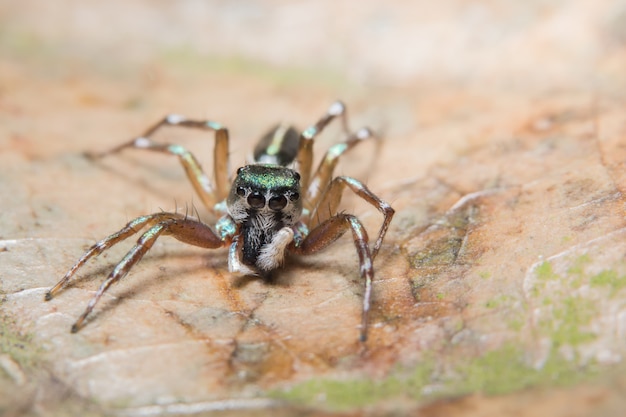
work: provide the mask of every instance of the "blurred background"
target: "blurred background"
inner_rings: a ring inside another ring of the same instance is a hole
[[[421,82],[440,82],[501,88],[530,87],[557,88],[575,83],[588,88],[611,81],[622,69],[626,28],[626,7],[623,1],[555,1],[533,0],[522,3],[511,1],[446,1],[442,2],[366,0],[358,3],[342,0],[332,2],[267,0],[263,1],[246,0],[235,3],[227,1],[171,0],[112,2],[62,0],[54,3],[29,0],[18,2],[1,2],[3,54],[50,54],[104,67],[125,64],[142,67],[163,59],[203,61],[212,65],[262,66],[290,69],[350,80],[353,84],[401,88]]]

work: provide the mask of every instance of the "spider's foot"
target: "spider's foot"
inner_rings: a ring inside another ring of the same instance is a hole
[[[361,343],[365,343],[367,341],[368,337],[368,328],[366,325],[365,327],[361,327],[359,335],[359,340]]]
[[[53,295],[51,291],[47,291],[44,297],[44,301],[50,301],[53,297]]]
[[[91,310],[88,310],[80,316],[78,320],[72,325],[71,329],[71,333],[77,333],[84,325],[85,320],[90,311]]]

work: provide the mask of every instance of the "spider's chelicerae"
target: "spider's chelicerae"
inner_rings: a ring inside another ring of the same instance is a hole
[[[362,141],[375,136],[368,127],[351,132],[348,127],[345,105],[338,101],[330,106],[326,113],[313,125],[300,133],[291,126],[277,125],[264,135],[254,150],[252,163],[238,169],[234,179],[230,185],[228,162],[229,135],[226,128],[212,121],[190,120],[178,115],[169,115],[149,129],[142,135],[105,152],[90,155],[96,159],[129,148],[144,149],[178,156],[190,182],[206,207],[219,218],[214,229],[187,214],[160,212],[139,217],[131,221],[119,231],[94,244],[76,263],[58,283],[46,293],[45,300],[51,300],[88,260],[146,228],[135,245],[116,266],[91,299],[85,310],[72,327],[72,332],[78,331],[83,325],[86,318],[109,287],[127,274],[149,250],[160,235],[170,235],[182,242],[209,249],[229,247],[228,263],[230,271],[246,275],[258,275],[266,279],[271,272],[282,265],[286,252],[302,255],[313,254],[327,247],[347,231],[351,231],[358,256],[364,287],[360,340],[366,341],[368,317],[374,274],[373,261],[379,251],[394,212],[391,206],[376,196],[362,183],[354,178],[342,176],[333,178],[333,172],[340,156]],[[194,156],[181,146],[154,142],[151,136],[163,126],[178,126],[215,132],[214,167],[214,185],[209,179]],[[343,191],[346,187],[380,211],[385,216],[377,238],[371,250],[366,231],[359,219],[353,215],[337,211]],[[346,139],[330,148],[313,174],[312,167],[314,138],[335,118],[340,118]]]

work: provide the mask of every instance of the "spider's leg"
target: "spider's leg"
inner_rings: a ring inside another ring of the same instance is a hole
[[[330,106],[325,114],[313,125],[309,127],[301,133],[298,152],[296,157],[297,169],[301,177],[301,186],[303,190],[307,189],[311,175],[313,155],[313,140],[331,121],[337,117],[341,117],[342,128],[347,136],[349,132],[346,108],[344,103],[340,101],[336,101]]]
[[[209,210],[213,210],[215,204],[223,200],[228,195],[229,189],[228,166],[228,157],[229,139],[228,130],[216,122],[200,120],[190,120],[178,115],[169,115],[145,131],[143,135],[132,139],[109,150],[99,153],[93,153],[87,154],[93,158],[98,158],[119,152],[127,148],[145,149],[178,156],[196,192]],[[156,143],[150,137],[163,126],[177,126],[194,129],[215,131],[214,166],[215,190],[195,156],[182,146],[177,145]]]
[[[348,230],[352,231],[353,240],[358,254],[360,267],[360,274],[364,282],[365,289],[363,297],[362,318],[362,323],[360,331],[360,340],[365,341],[367,337],[368,319],[368,314],[370,307],[372,288],[372,282],[374,277],[373,262],[373,258],[370,252],[367,232],[359,220],[355,216],[348,214],[340,213],[328,219],[310,231],[306,238],[297,246],[294,245],[288,249],[295,254],[306,255],[315,253],[325,248],[339,238]]]
[[[183,214],[168,213],[164,212],[162,213],[156,213],[139,217],[129,222],[119,231],[110,235],[91,246],[71,268],[59,282],[46,293],[45,300],[47,301],[53,298],[67,283],[86,262],[93,257],[97,256],[114,245],[130,237],[138,232],[146,226],[150,226],[163,221],[179,218],[184,218]]]
[[[72,327],[72,332],[77,332],[82,326],[86,318],[90,313],[103,295],[111,285],[123,278],[135,264],[137,264],[153,245],[161,234],[170,235],[182,242],[196,246],[210,249],[223,247],[229,243],[222,240],[214,233],[210,227],[196,220],[183,217],[177,217],[168,219],[154,225],[142,235],[136,244],[116,266],[107,278],[101,285],[88,304],[85,310]]]
[[[373,193],[362,183],[354,178],[341,176],[333,179],[322,195],[317,206],[311,214],[309,226],[312,228],[332,217],[336,212],[342,197],[343,191],[346,186],[352,190],[357,195],[376,208],[383,214],[384,218],[383,222],[379,231],[377,239],[371,251],[371,256],[373,260],[379,251],[388,228],[395,212],[391,206]]]
[[[370,128],[364,127],[349,135],[345,141],[334,145],[329,148],[321,162],[317,170],[311,179],[306,192],[306,196],[304,200],[305,209],[311,210],[316,207],[323,191],[325,190],[332,178],[334,170],[341,156],[359,143],[370,138],[377,138]]]

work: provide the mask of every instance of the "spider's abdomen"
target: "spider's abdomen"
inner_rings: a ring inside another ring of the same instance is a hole
[[[281,125],[277,125],[268,131],[261,139],[254,150],[253,156],[256,163],[271,164],[275,165],[286,166],[292,163],[296,157],[299,147],[300,135],[298,131],[291,126]]]

